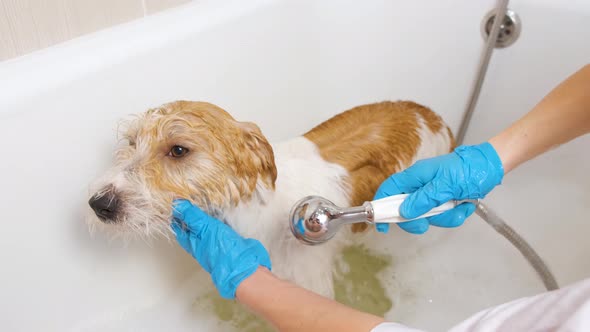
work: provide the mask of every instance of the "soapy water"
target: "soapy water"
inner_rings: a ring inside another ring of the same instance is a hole
[[[220,322],[218,329],[225,331],[229,330],[249,332],[269,332],[274,331],[271,325],[258,317],[238,302],[221,298],[216,291],[212,290],[206,294],[194,300],[193,307],[196,313],[203,312],[213,314]]]
[[[365,247],[360,245],[345,248],[335,268],[334,285],[336,300],[353,308],[381,316],[385,315],[391,308],[392,304],[379,277],[380,272],[392,263],[388,255],[380,255],[373,253]],[[271,325],[257,317],[236,301],[229,301],[222,298],[213,290],[197,298],[192,306],[196,312],[212,312],[223,324],[224,332],[229,326],[234,331],[259,332],[274,331]]]
[[[164,299],[155,299],[150,303],[134,306],[118,307],[114,305],[112,311],[95,316],[92,320],[82,322],[69,330],[74,331],[157,331],[171,329],[178,331],[193,331],[197,330],[216,331],[233,331],[258,332],[275,331],[269,324],[256,316],[238,302],[221,298],[215,289],[208,275],[203,270],[196,270],[194,274],[182,283],[175,292]],[[383,316],[392,308],[392,302],[388,294],[391,293],[381,281],[383,274],[392,263],[388,255],[378,254],[363,246],[356,245],[344,249],[338,263],[335,266],[335,287],[336,299],[345,304],[357,309]]]
[[[388,255],[372,252],[364,246],[358,245],[345,248],[335,268],[334,280],[335,300],[350,307],[379,316],[383,316],[392,309],[393,304],[390,295],[382,281],[384,276],[380,274],[392,264],[391,257]]]

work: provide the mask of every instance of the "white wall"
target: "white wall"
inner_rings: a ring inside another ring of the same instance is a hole
[[[192,302],[208,282],[201,275],[198,284],[191,277],[199,268],[174,245],[158,241],[152,246],[135,242],[124,248],[119,242],[109,243],[101,235],[91,239],[84,224],[87,183],[108,167],[115,142],[116,121],[122,117],[174,99],[206,100],[219,104],[239,119],[255,121],[272,140],[298,135],[331,115],[358,104],[387,99],[412,99],[433,107],[457,130],[482,45],[479,29],[480,20],[494,2],[459,0],[398,2],[386,1],[234,1],[207,1],[154,16],[0,64],[0,187],[0,210],[4,212],[0,257],[4,263],[0,279],[3,295],[0,303],[2,328],[7,331],[122,330],[130,329],[192,331],[211,323],[212,316],[191,312]],[[555,14],[535,9],[522,0],[524,27],[522,40],[493,59],[490,78],[474,121],[479,124],[470,133],[470,141],[479,141],[506,123],[537,99],[560,77],[588,56],[588,48],[577,48],[576,34],[556,43],[568,48],[557,54],[569,61],[548,58],[547,34],[559,38],[559,27],[544,27],[539,15]],[[588,33],[578,12],[559,12],[571,32]],[[508,95],[513,101],[500,118],[487,116]],[[441,313],[432,322],[446,325],[463,311],[452,314]],[[520,220],[527,210],[514,208],[505,216],[510,220]],[[532,72],[527,67],[551,73],[528,80]],[[481,232],[467,227],[456,236]],[[568,163],[554,165],[571,175]],[[516,72],[518,81],[499,81]],[[529,273],[522,261],[513,263]],[[492,202],[503,208],[501,198]],[[538,52],[544,59],[531,60]],[[499,241],[492,233],[488,241]],[[563,257],[551,256],[554,263]],[[517,90],[506,90],[513,83]],[[513,255],[508,246],[504,254]],[[579,171],[588,164],[575,166]],[[407,319],[419,323],[424,319]]]
[[[128,21],[139,18],[188,2],[188,0],[40,0],[0,0],[0,61],[32,52],[49,46]]]

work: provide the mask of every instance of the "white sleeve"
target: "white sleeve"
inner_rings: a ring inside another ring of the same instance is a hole
[[[380,324],[371,330],[371,332],[424,332],[424,331],[411,328],[405,326],[397,323],[387,322]]]
[[[481,332],[504,331],[544,331],[565,332],[590,331],[590,278],[564,288],[530,297],[520,299],[484,310],[472,316],[449,330],[449,332]],[[374,328],[371,332],[423,332],[395,323],[383,323]]]
[[[566,331],[570,332],[579,331],[590,331],[590,278],[564,288],[530,297],[520,299],[481,311],[449,330],[449,332],[458,332],[469,331],[473,332],[502,331]]]

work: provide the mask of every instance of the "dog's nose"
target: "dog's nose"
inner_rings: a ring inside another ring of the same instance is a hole
[[[106,191],[108,192],[94,195],[90,198],[89,203],[90,207],[93,209],[98,218],[102,221],[106,223],[111,223],[115,222],[115,218],[118,210],[119,204],[119,200],[117,196],[113,190]]]

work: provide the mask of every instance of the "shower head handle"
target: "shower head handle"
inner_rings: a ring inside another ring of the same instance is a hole
[[[452,200],[445,203],[432,209],[426,213],[416,218],[410,219],[403,218],[400,212],[400,208],[405,199],[410,195],[408,194],[400,194],[387,197],[369,202],[365,202],[362,206],[369,206],[370,214],[366,222],[371,224],[378,223],[399,223],[432,216],[440,214],[453,208],[466,201],[461,201]],[[467,201],[472,202],[471,200],[467,200]]]

